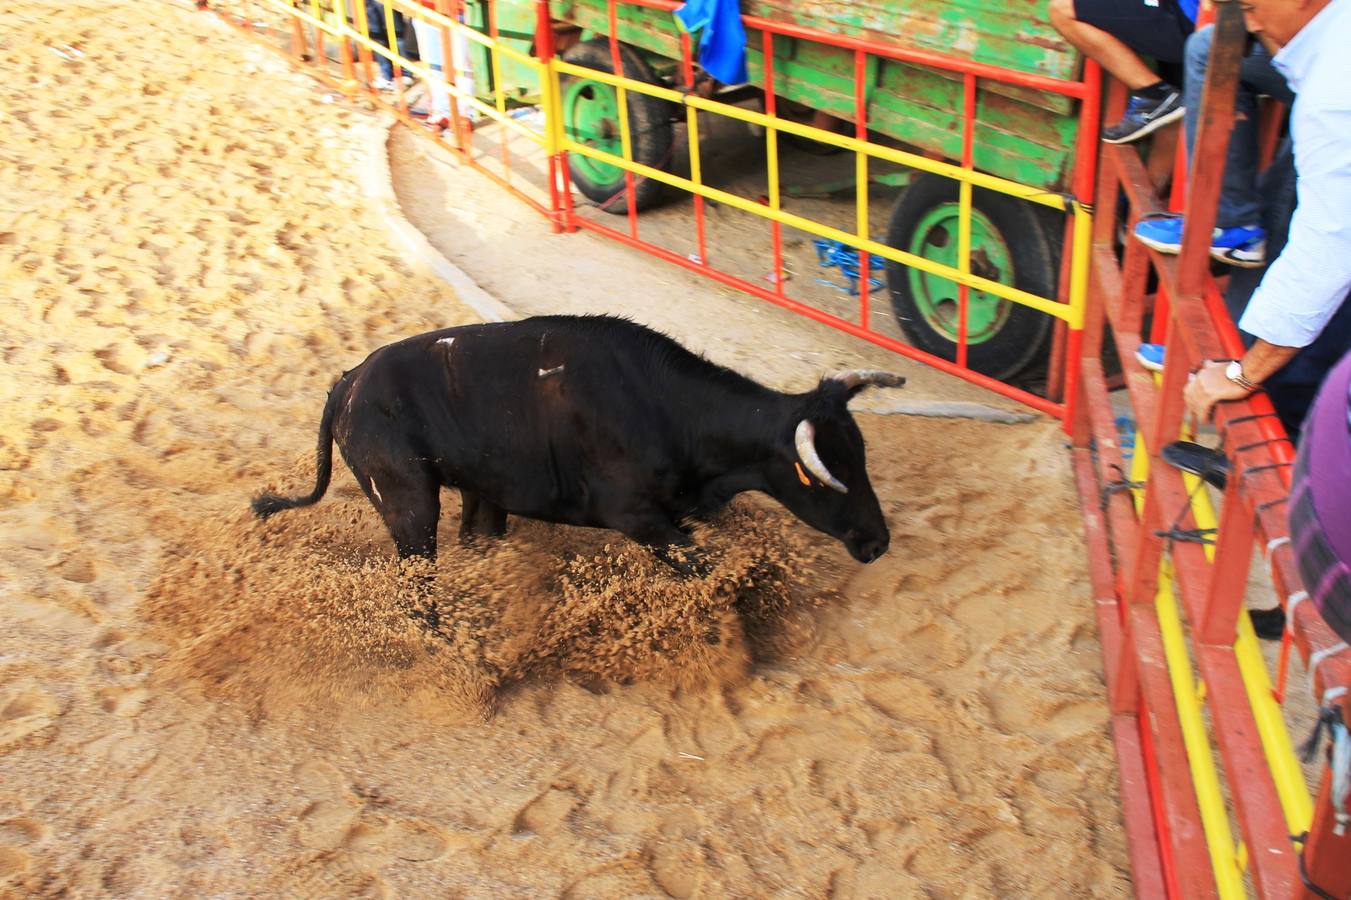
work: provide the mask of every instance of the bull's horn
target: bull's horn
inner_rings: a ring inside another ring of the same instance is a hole
[[[798,424],[795,434],[795,444],[797,452],[804,466],[827,486],[842,493],[848,493],[848,488],[831,473],[820,458],[814,445],[814,426],[805,418]]]
[[[830,379],[839,382],[851,391],[858,390],[868,386],[885,387],[900,387],[906,383],[906,377],[897,374],[876,370],[854,370],[833,374]]]

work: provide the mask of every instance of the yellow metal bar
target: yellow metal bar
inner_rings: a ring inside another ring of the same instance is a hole
[[[553,104],[554,114],[545,125],[552,134],[553,152],[560,153],[565,150],[566,136],[563,123],[561,76],[556,68],[550,67],[546,74],[549,80],[549,92],[553,98]]]
[[[346,41],[346,36],[352,29],[347,17],[346,0],[333,0],[333,8],[335,17],[339,27],[337,38],[340,44],[339,57],[343,64],[344,92],[348,94],[350,100],[350,92],[357,87],[355,80],[355,61],[352,57],[349,46]]]
[[[971,227],[972,205],[972,185],[968,182],[962,182],[959,187],[958,257],[959,271],[965,275],[969,275],[971,271]]]
[[[280,0],[267,0],[267,2],[285,15],[302,20],[331,34],[337,30],[329,24],[298,7],[294,7]]]
[[[630,131],[630,124],[627,106],[627,89],[621,85],[616,85],[616,92],[620,124],[621,148],[623,161],[627,163],[633,163],[632,152],[632,141]]]
[[[445,73],[437,73],[428,65],[405,58],[381,44],[353,31],[346,35],[357,43],[383,55],[394,64],[412,72],[425,81],[434,82],[444,87],[452,97],[465,101],[485,116],[509,128],[542,146],[549,147],[547,134],[538,133],[513,119],[506,113],[472,95],[447,79]],[[538,64],[539,71],[543,72],[545,67]],[[555,152],[551,146],[550,152]]]
[[[1268,670],[1249,617],[1241,614],[1237,622],[1238,631],[1234,652],[1287,825],[1292,833],[1301,833],[1309,828],[1313,813],[1312,799],[1279,705],[1274,698]],[[1198,528],[1216,528],[1218,523],[1210,498],[1199,486],[1199,478],[1183,472],[1184,483],[1191,497],[1192,513]],[[1248,856],[1246,847],[1240,843],[1236,852],[1225,848],[1221,851],[1226,859],[1232,857],[1232,866],[1217,861],[1214,855],[1216,848],[1207,823],[1207,837],[1218,876],[1220,869],[1242,872],[1246,867]],[[1148,453],[1143,434],[1137,431],[1130,478],[1136,481],[1144,481],[1148,470]],[[1173,602],[1174,627],[1180,637],[1181,622]],[[1143,503],[1140,491],[1133,491],[1138,513]],[[1203,548],[1208,558],[1213,560],[1214,548],[1208,545]],[[1205,751],[1206,762],[1213,769],[1208,745]],[[1201,781],[1196,781],[1199,802],[1202,789]],[[1160,606],[1160,620],[1162,628],[1165,608]],[[1179,694],[1179,711],[1185,702]],[[1226,818],[1224,832],[1229,832]],[[1173,663],[1171,657],[1169,663],[1171,674]],[[1187,754],[1192,757],[1190,745]]]
[[[549,146],[549,136],[533,131],[503,112],[447,80],[443,73],[439,73],[416,59],[406,59],[385,46],[353,30],[346,34],[360,45],[381,55],[400,68],[406,69],[425,81],[433,81],[442,86],[456,99],[464,101],[483,115],[542,146]],[[536,58],[535,65],[543,73],[544,68]],[[556,151],[550,146],[551,154]],[[302,19],[309,17],[301,14]]]
[[[498,111],[505,114],[506,110],[505,97],[502,80],[499,53],[501,45],[489,48],[489,54],[494,82],[494,95],[495,105]]]
[[[967,180],[959,183],[959,204],[957,260],[959,269],[965,277],[971,274],[971,242],[972,186]],[[959,313],[959,339],[964,341],[969,340],[969,321],[970,291],[967,286],[958,291]],[[964,365],[967,361],[966,350],[960,347],[956,352],[960,354],[959,359]]]
[[[955,268],[941,264],[873,240],[861,240],[857,235],[779,210],[773,210],[762,204],[638,163],[626,160],[565,137],[561,145],[563,149],[605,162],[732,207],[774,220],[817,236],[828,238],[882,257],[971,287],[1039,310],[1055,317],[1068,320],[1071,314],[1069,306],[980,276],[963,274]]]
[[[1059,194],[891,148],[723,103],[634,80],[556,60],[551,63],[561,72],[632,90],[677,104],[683,104],[763,127],[773,127],[781,131],[829,144],[853,152],[860,152],[904,166],[944,176],[1053,208],[1065,210],[1070,204]]]
[[[511,47],[505,44],[499,44],[496,50],[517,62],[535,69],[538,71],[544,69],[544,64],[537,59],[524,52]]]
[[[687,95],[673,89],[594,69],[567,62],[558,57],[549,63],[560,73],[597,81],[616,87],[623,86],[642,93],[677,104],[682,105]]]
[[[1172,588],[1171,566],[1166,555],[1161,561],[1155,605],[1177,712],[1219,896],[1223,898],[1245,898],[1242,876],[1233,848],[1234,843],[1226,808],[1206,730],[1201,706],[1193,686],[1191,662],[1187,650],[1181,615]],[[1143,483],[1148,476],[1149,456],[1143,433],[1137,430],[1131,465],[1131,480]],[[1143,491],[1134,488],[1131,493],[1138,514],[1143,510]]]
[[[1083,327],[1087,304],[1088,270],[1092,241],[1092,216],[1084,206],[1075,203],[1072,212],[1074,217],[1072,237],[1070,287],[1068,301],[1071,313],[1067,320],[1071,328],[1079,329]]]
[[[1173,692],[1219,896],[1223,898],[1246,898],[1242,874],[1234,851],[1234,843],[1224,798],[1207,734],[1201,705],[1193,687],[1191,662],[1188,654],[1181,616],[1172,587],[1171,567],[1165,559],[1161,565],[1156,607]]]
[[[856,222],[857,236],[862,240],[868,240],[870,235],[869,222],[869,202],[868,157],[866,153],[856,153]],[[870,277],[868,272],[860,272],[860,278]]]
[[[1290,832],[1298,834],[1308,830],[1312,822],[1313,802],[1279,705],[1274,698],[1269,674],[1255,633],[1248,615],[1240,615],[1234,651],[1266,757]],[[1216,528],[1219,523],[1209,497],[1204,491],[1194,489],[1198,479],[1194,476],[1184,473],[1192,499],[1192,512],[1198,528]],[[1207,545],[1204,549],[1208,559],[1213,561],[1214,547]]]
[[[775,128],[771,127],[765,130],[767,158],[767,170],[769,205],[770,209],[776,211],[780,210],[779,162],[777,132]]]
[[[397,31],[394,16],[393,3],[385,3],[382,8],[385,14],[386,38],[388,42],[387,46],[394,58],[394,81],[400,83],[401,73],[400,69],[403,63],[403,59],[397,47]]]
[[[692,107],[687,107],[687,132],[689,147],[689,157],[691,180],[696,187],[702,187],[701,165],[700,158],[700,141],[698,127],[698,111]]]
[[[422,6],[414,0],[394,0],[406,16],[419,18],[433,25],[451,29],[453,33],[461,33],[469,39],[491,50],[496,43],[493,38],[478,31],[467,25],[427,7]],[[539,60],[532,60],[535,65],[544,66]]]

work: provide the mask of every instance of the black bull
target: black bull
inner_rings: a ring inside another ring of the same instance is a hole
[[[840,540],[857,560],[871,562],[887,550],[890,535],[865,467],[864,440],[845,404],[868,385],[901,386],[905,378],[879,372],[851,372],[825,379],[803,394],[781,394],[690,352],[666,336],[620,318],[553,316],[433,331],[380,348],[338,381],[329,394],[319,427],[316,488],[306,497],[257,496],[251,506],[259,517],[318,502],[330,482],[333,441],[388,529],[401,557],[435,557],[441,486],[459,488],[463,501],[460,535],[504,533],[508,513],[552,522],[615,529],[672,562],[666,548],[691,544],[685,523],[714,513],[742,491],[761,491],[776,499],[805,523]]]

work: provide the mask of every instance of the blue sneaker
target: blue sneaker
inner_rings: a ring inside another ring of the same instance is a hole
[[[1165,345],[1155,343],[1141,343],[1137,349],[1135,355],[1141,366],[1150,371],[1159,372],[1163,371],[1165,355]]]
[[[1163,97],[1158,99],[1131,94],[1123,118],[1117,123],[1104,129],[1102,133],[1103,142],[1113,144],[1123,144],[1139,139],[1166,125],[1183,117],[1185,109],[1182,103],[1182,91],[1165,83]]]
[[[1224,263],[1242,268],[1257,268],[1265,265],[1265,230],[1259,225],[1227,228],[1216,228],[1213,232],[1211,247],[1211,256]]]
[[[1259,225],[1228,228],[1214,228],[1210,252],[1213,258],[1230,265],[1247,268],[1257,268],[1265,264],[1265,231]],[[1162,253],[1177,254],[1181,248],[1184,218],[1174,215],[1163,215],[1144,218],[1135,225],[1134,234],[1140,242]]]
[[[1137,239],[1146,246],[1166,254],[1174,254],[1180,253],[1184,221],[1181,216],[1167,215],[1169,216],[1149,216],[1141,219],[1134,228],[1134,233]]]

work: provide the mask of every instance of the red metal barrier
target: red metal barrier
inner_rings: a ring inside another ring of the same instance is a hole
[[[1169,529],[1194,527],[1192,497],[1179,472],[1159,460],[1160,449],[1183,431],[1183,389],[1188,370],[1200,360],[1242,356],[1242,345],[1209,272],[1209,237],[1214,221],[1223,166],[1194,166],[1185,204],[1187,228],[1180,257],[1163,256],[1128,238],[1118,262],[1114,218],[1103,214],[1096,222],[1090,298],[1081,359],[1081,397],[1071,427],[1118,750],[1122,765],[1123,800],[1138,885],[1141,860],[1156,850],[1167,896],[1213,896],[1217,889],[1214,848],[1207,848],[1198,799],[1206,794],[1192,776],[1196,763],[1183,749],[1182,704],[1170,683],[1155,600],[1160,583],[1160,563],[1168,556],[1191,632],[1194,667],[1202,682],[1235,819],[1242,831],[1252,888],[1265,897],[1312,896],[1300,872],[1336,897],[1351,891],[1351,838],[1333,834],[1327,807],[1327,776],[1302,853],[1290,839],[1291,791],[1288,782],[1277,783],[1272,755],[1257,737],[1270,731],[1245,688],[1244,661],[1235,650],[1254,539],[1270,567],[1273,585],[1284,606],[1301,589],[1284,518],[1293,451],[1264,395],[1218,407],[1215,420],[1232,463],[1211,563],[1200,544],[1165,539]],[[1240,12],[1231,2],[1221,2],[1195,149],[1197,160],[1223,159],[1232,117],[1243,30]],[[1099,352],[1104,323],[1109,324],[1144,443],[1151,460],[1140,512],[1120,487],[1127,479]],[[1132,146],[1105,146],[1097,195],[1100,210],[1114,208],[1120,195],[1130,204],[1129,226],[1161,206],[1151,173],[1167,172],[1166,165],[1146,165]],[[1327,686],[1348,684],[1348,652],[1323,659],[1339,642],[1308,604],[1294,604],[1286,637],[1305,659],[1317,662],[1312,677],[1315,699],[1323,700]],[[1169,345],[1161,385],[1134,360],[1146,311],[1145,281],[1152,270],[1160,285],[1153,332]],[[1126,779],[1127,766],[1144,768],[1145,786]],[[1138,721],[1141,741],[1134,741],[1124,719]],[[1284,695],[1284,653],[1276,696]],[[1152,834],[1146,834],[1144,806],[1151,810]],[[1157,148],[1173,160],[1171,141]]]

